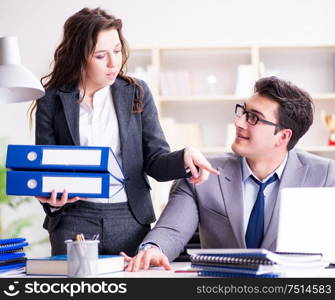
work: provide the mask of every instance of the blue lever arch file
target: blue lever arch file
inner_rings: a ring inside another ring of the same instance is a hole
[[[85,198],[89,197],[98,198],[111,198],[121,190],[124,188],[124,181],[108,173],[92,173],[70,172],[56,172],[34,171],[17,171],[7,171],[7,178],[6,191],[8,195],[42,196],[49,197],[53,189],[57,192],[57,196],[60,198],[65,188],[67,190],[69,198],[78,196]]]
[[[8,145],[7,153],[6,166],[8,168],[16,170],[32,170],[69,171],[92,172],[108,172],[117,178],[124,179],[122,168],[111,148],[107,147],[79,146],[67,146],[45,145]]]

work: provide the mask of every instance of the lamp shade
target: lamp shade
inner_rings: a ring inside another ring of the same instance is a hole
[[[7,37],[0,37],[0,103],[21,102],[40,98],[45,94],[44,89],[38,80],[28,69],[21,65],[21,61],[20,56],[18,42],[17,38],[13,36]]]

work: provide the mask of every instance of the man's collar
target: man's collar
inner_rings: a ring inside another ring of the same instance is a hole
[[[243,182],[246,180],[252,175],[259,180],[257,176],[255,176],[250,167],[245,157],[243,157],[241,161],[242,165],[242,178]],[[259,181],[265,181],[275,173],[277,173],[277,175],[280,181],[284,169],[288,158],[288,153],[286,153],[286,155],[284,159],[277,169],[275,170],[264,179]]]

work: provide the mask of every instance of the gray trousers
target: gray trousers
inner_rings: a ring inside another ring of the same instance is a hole
[[[144,238],[146,234],[150,231],[150,224],[144,225],[137,222],[130,210],[128,203],[121,203],[105,204],[82,201],[78,201],[67,206],[57,227],[49,234],[52,255],[66,254],[66,246],[64,241],[70,239],[75,239],[77,234],[82,233],[86,239],[92,239],[93,235],[99,234],[99,254],[119,254],[121,250],[132,257],[136,252],[137,248]]]

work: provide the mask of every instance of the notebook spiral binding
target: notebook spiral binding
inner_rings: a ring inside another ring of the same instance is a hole
[[[191,255],[190,259],[192,263],[211,263],[215,264],[215,263],[236,264],[253,264],[272,265],[275,263],[270,260],[266,258],[252,258],[248,257],[248,258],[244,257],[224,256],[202,255]]]
[[[18,240],[12,239],[7,239],[5,240],[1,240],[2,242],[2,244],[0,244],[0,254],[4,254],[9,253],[23,251],[23,248],[29,245],[28,242],[25,242],[25,239],[17,239]],[[23,242],[18,242],[20,241],[22,241]],[[15,242],[16,240],[17,242]]]
[[[4,249],[0,249],[0,254],[5,254],[12,253],[16,252],[23,251],[23,248],[22,247],[20,248]]]

